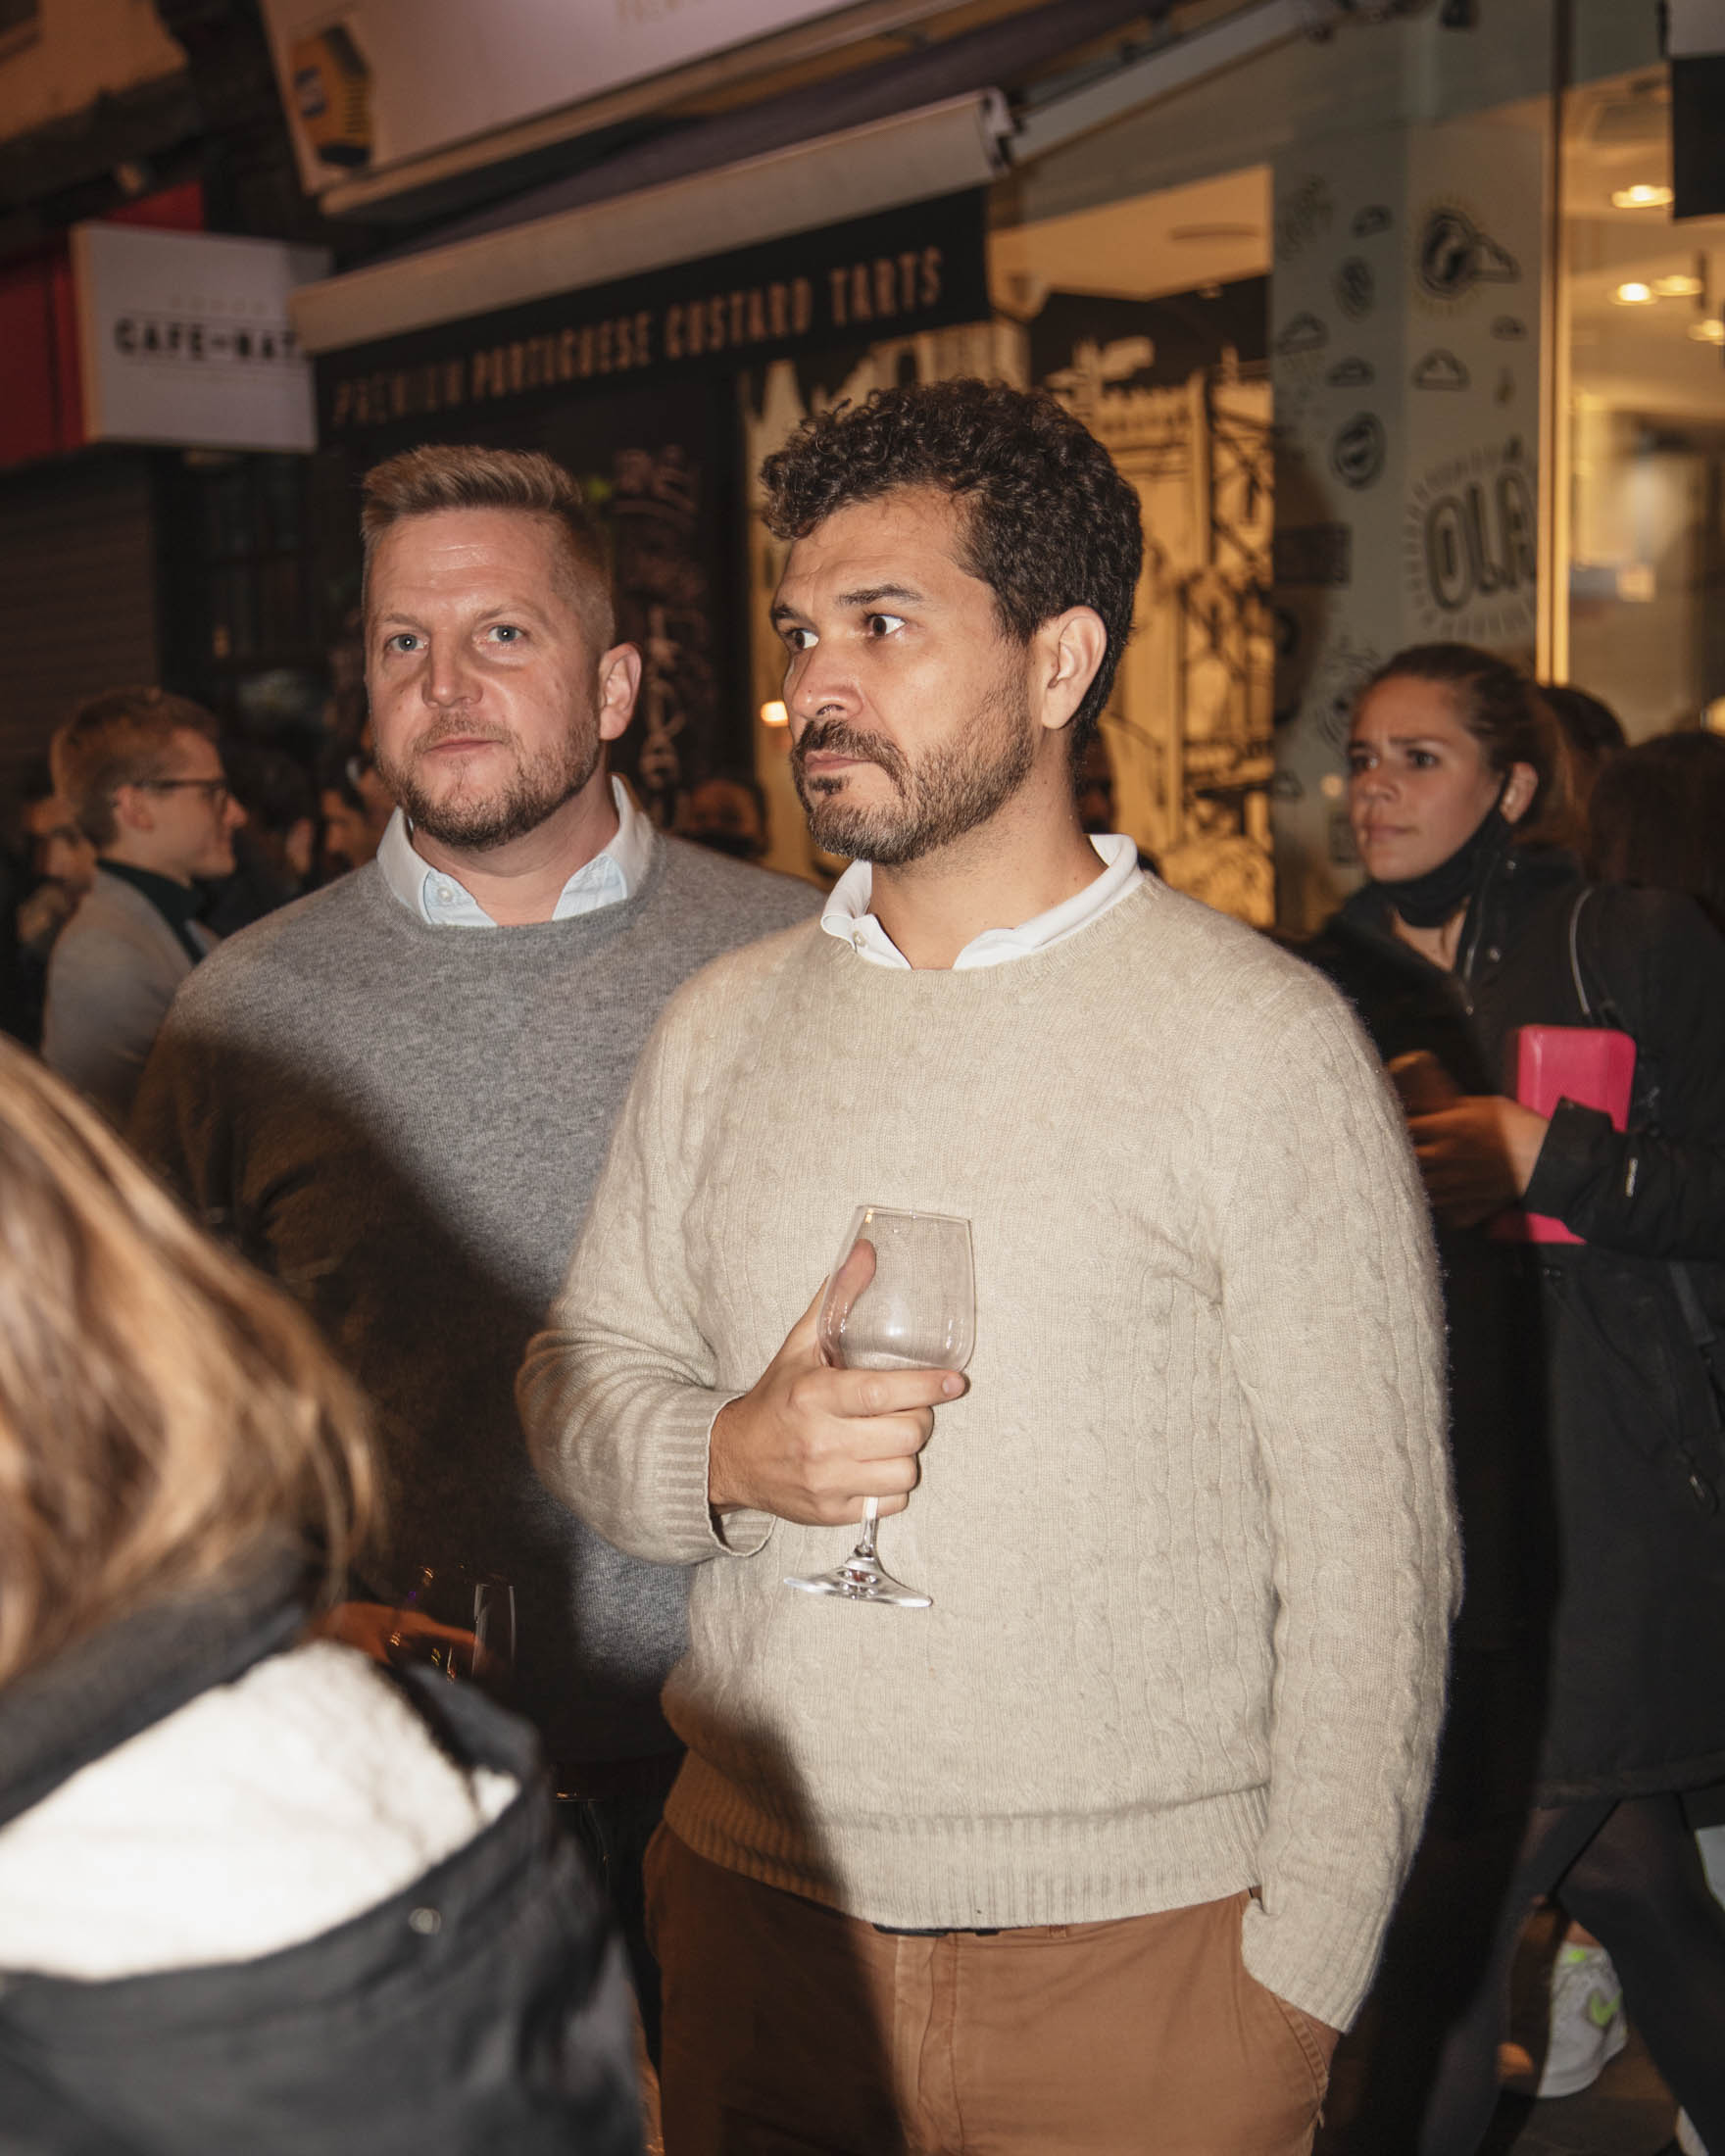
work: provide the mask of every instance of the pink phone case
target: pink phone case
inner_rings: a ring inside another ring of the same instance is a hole
[[[1634,1037],[1613,1029],[1532,1025],[1521,1028],[1516,1037],[1516,1100],[1549,1119],[1561,1099],[1607,1112],[1616,1131],[1626,1130],[1636,1060]],[[1572,1244],[1583,1242],[1555,1218],[1517,1209],[1502,1214],[1492,1225],[1491,1234],[1502,1240]]]

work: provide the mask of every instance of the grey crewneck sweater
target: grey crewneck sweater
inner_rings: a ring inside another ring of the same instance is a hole
[[[306,1303],[376,1405],[388,1471],[391,1520],[374,1568],[387,1589],[419,1561],[464,1561],[513,1581],[518,1603],[518,1694],[561,1760],[636,1756],[670,1744],[656,1697],[684,1642],[686,1574],[622,1556],[544,1492],[527,1464],[512,1392],[523,1348],[560,1284],[641,1047],[669,994],[712,957],[815,911],[817,890],[663,838],[640,890],[628,900],[567,921],[489,929],[434,928],[400,905],[374,863],[227,941],[175,999],[139,1091],[132,1138],[195,1209]]]
[[[1427,1212],[1399,1108],[1353,1017],[1330,988],[1256,934],[1152,880],[1071,938],[992,969],[891,971],[810,925],[723,959],[677,996],[642,1060],[564,1294],[524,1366],[519,1392],[541,1474],[602,1532],[648,1560],[691,1566],[690,1651],[669,1679],[665,1708],[691,1748],[665,1819],[704,1857],[880,1924],[909,1928],[1088,1924],[1259,1888],[1242,1942],[1255,1977],[1337,2027],[1355,2012],[1419,1828],[1440,1722],[1456,1567],[1445,1443],[1442,1323]],[[781,1579],[839,1562],[856,1534],[736,1512],[716,1535],[707,1507],[708,1431],[721,1401],[755,1382],[821,1282],[853,1206],[866,1200],[963,1215],[973,1223],[977,1325],[968,1395],[940,1408],[910,1508],[881,1526],[883,1561],[935,1598],[927,1612],[862,1608],[788,1592]]]

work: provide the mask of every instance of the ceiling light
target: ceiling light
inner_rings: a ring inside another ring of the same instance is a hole
[[[788,712],[786,705],[781,701],[771,701],[763,705],[759,713],[762,724],[770,728],[780,728],[788,725]]]
[[[1712,318],[1690,324],[1687,334],[1693,340],[1714,345],[1725,345],[1725,319]]]
[[[1703,289],[1702,280],[1690,272],[1660,276],[1654,279],[1652,285],[1653,292],[1660,298],[1683,298],[1700,296]]]
[[[1673,190],[1669,186],[1645,183],[1639,183],[1614,191],[1611,196],[1612,206],[1621,210],[1668,207],[1674,200]]]
[[[1654,303],[1655,295],[1651,285],[1641,281],[1628,281],[1617,286],[1613,297],[1616,304],[1627,306],[1638,306]]]

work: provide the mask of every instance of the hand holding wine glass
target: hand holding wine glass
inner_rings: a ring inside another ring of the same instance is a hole
[[[844,1246],[821,1303],[817,1327],[822,1355],[831,1364],[875,1371],[961,1369],[970,1356],[974,1336],[974,1287],[968,1221],[942,1215],[864,1205],[853,1216]],[[864,1499],[862,1533],[844,1563],[818,1575],[787,1575],[785,1585],[813,1593],[906,1607],[930,1607],[931,1597],[896,1579],[879,1561],[875,1541],[880,1502],[870,1495]]]
[[[829,1288],[825,1282],[754,1386],[722,1408],[711,1428],[708,1497],[716,1516],[752,1508],[803,1526],[833,1526],[856,1523],[867,1498],[875,1498],[884,1517],[902,1510],[917,1478],[917,1456],[933,1431],[933,1406],[964,1393],[964,1378],[943,1368],[848,1369],[837,1367],[822,1350],[818,1318]]]

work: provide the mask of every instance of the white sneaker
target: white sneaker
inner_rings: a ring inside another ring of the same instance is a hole
[[[1627,2042],[1621,1986],[1606,1951],[1598,1945],[1566,1944],[1560,1948],[1551,1978],[1550,2040],[1535,2095],[1542,2098],[1569,2096],[1591,2085]]]

